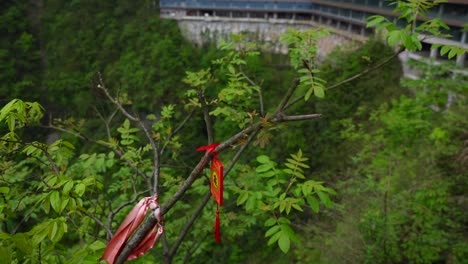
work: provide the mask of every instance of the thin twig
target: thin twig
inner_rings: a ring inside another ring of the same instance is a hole
[[[110,225],[106,225],[98,218],[94,215],[88,212],[84,209],[80,208],[78,208],[80,212],[81,212],[87,216],[93,219],[95,222],[106,230],[107,236],[109,238],[113,236],[111,229],[110,230]]]
[[[119,110],[117,107],[106,120],[104,117],[95,106],[93,107],[96,112],[104,123],[105,125],[106,132],[108,139],[111,139],[112,137],[110,129],[110,123],[115,115]]]
[[[75,132],[74,131],[59,127],[55,126],[51,124],[47,125],[39,125],[39,127],[44,128],[51,129],[63,132],[74,136],[82,140],[85,140],[87,141],[90,140],[83,135],[79,133]]]
[[[153,168],[152,172],[153,182],[153,194],[158,194],[159,179],[160,169],[160,157],[158,149],[156,143],[152,137],[150,132],[147,127],[145,123],[141,121],[139,121],[140,125],[142,128],[149,141],[153,151]]]
[[[405,50],[402,46],[397,52],[380,63],[371,68],[368,68],[361,72],[342,81],[328,87],[325,89],[328,90],[333,89],[338,87],[344,84],[352,81],[363,76],[364,75],[381,67],[388,63],[402,52]],[[298,102],[304,99],[305,95],[303,95],[294,99],[286,105],[285,104],[284,109],[287,109]]]
[[[167,137],[166,141],[160,151],[161,156],[162,155],[166,147],[170,142],[170,141],[172,138],[174,136],[181,130],[192,116],[195,111],[195,107],[185,118],[179,126],[171,132],[171,134]]]
[[[201,203],[198,207],[193,213],[189,220],[186,222],[184,226],[180,232],[179,236],[175,242],[174,243],[169,253],[166,257],[167,258],[169,263],[173,260],[172,259],[175,255],[180,245],[188,233],[189,230],[195,221],[199,216],[207,204],[211,197],[211,193],[207,193],[202,199]]]
[[[258,87],[258,92],[260,107],[260,114],[263,118],[265,116],[264,109],[264,103],[263,96],[262,92],[261,85],[257,85],[253,80],[249,78],[247,74],[241,69],[240,70],[244,78],[253,86]],[[262,82],[263,84],[263,81]]]
[[[293,81],[293,83],[289,89],[288,90],[286,94],[283,98],[281,102],[278,106],[276,110],[274,115],[276,115],[284,110],[286,106],[292,95],[298,86],[299,84],[299,79],[297,78],[296,77]]]
[[[112,97],[109,92],[104,83],[102,76],[100,72],[98,72],[99,83],[100,83],[97,87],[104,92],[108,99],[117,106],[122,113],[130,120],[137,122],[138,120],[138,118],[134,116],[127,112],[120,102],[119,103],[118,99]]]

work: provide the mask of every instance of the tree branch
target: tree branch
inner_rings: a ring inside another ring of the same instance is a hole
[[[214,132],[212,122],[209,114],[209,110],[207,105],[206,104],[205,98],[202,92],[200,90],[198,93],[198,97],[201,104],[201,107],[203,112],[207,133],[208,144],[213,144],[214,142]]]
[[[297,78],[295,78],[292,85],[288,90],[283,98],[281,102],[278,106],[276,110],[274,115],[276,115],[284,110],[286,105],[290,99],[292,95],[298,86],[299,84],[299,79]]]
[[[293,121],[307,120],[319,118],[323,115],[319,114],[308,114],[306,115],[299,115],[289,116],[279,115],[271,120],[272,122],[276,122]]]

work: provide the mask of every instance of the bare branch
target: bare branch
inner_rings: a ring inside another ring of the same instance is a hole
[[[108,139],[112,138],[112,137],[110,129],[110,123],[115,115],[119,110],[117,107],[106,120],[104,117],[94,105],[93,107],[96,112],[104,123],[105,125],[106,132]]]
[[[257,85],[253,80],[249,78],[247,74],[241,69],[240,70],[244,78],[253,86],[259,87],[258,88],[258,92],[260,107],[260,114],[263,118],[265,116],[264,109],[264,105],[263,96],[262,92],[261,85]],[[262,82],[263,84],[263,81]]]
[[[299,115],[289,116],[279,115],[271,120],[273,122],[293,121],[307,120],[319,118],[323,115],[319,114],[308,114],[306,115]]]
[[[292,95],[298,86],[299,84],[299,79],[297,78],[295,78],[292,85],[288,90],[283,98],[281,102],[278,106],[276,110],[274,115],[276,115],[284,110],[286,105],[290,99]]]
[[[173,130],[166,140],[166,141],[160,151],[161,155],[162,155],[166,147],[170,142],[170,141],[172,138],[174,136],[181,130],[192,116],[195,111],[195,109],[191,109],[193,110],[191,111],[177,128]]]
[[[205,98],[202,92],[200,90],[198,93],[198,97],[201,104],[201,107],[203,112],[207,133],[208,144],[213,144],[214,142],[214,132],[211,118],[209,114],[209,109],[206,103]]]
[[[136,122],[137,120],[138,122],[138,118],[132,115],[125,110],[122,105],[118,100],[118,99],[112,97],[109,92],[104,83],[102,76],[100,72],[98,72],[99,81],[100,83],[97,87],[102,90],[110,101],[116,105],[119,109],[128,119]]]
[[[176,253],[180,245],[187,234],[189,230],[195,221],[199,216],[207,204],[211,197],[211,193],[209,192],[203,197],[201,202],[197,209],[195,210],[190,218],[185,224],[180,233],[178,238],[174,243],[169,253],[166,257],[169,261],[168,260],[169,264]]]
[[[110,225],[106,225],[98,218],[94,215],[88,212],[84,209],[82,208],[78,208],[80,212],[81,212],[87,216],[91,218],[99,225],[106,230],[107,236],[109,238],[113,236],[112,232],[110,228]]]
[[[145,123],[141,121],[139,121],[139,123],[149,141],[152,148],[153,154],[153,167],[152,176],[154,181],[153,184],[153,192],[154,194],[158,194],[159,179],[160,169],[160,157],[157,145],[152,137],[150,132],[147,127]]]

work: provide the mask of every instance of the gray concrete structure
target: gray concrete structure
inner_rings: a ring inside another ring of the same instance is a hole
[[[201,43],[204,36],[218,37],[241,32],[257,32],[263,41],[272,42],[280,32],[291,26],[299,28],[325,26],[334,29],[334,39],[363,41],[361,37],[365,37],[373,33],[372,29],[366,28],[366,18],[373,15],[382,15],[395,22],[398,15],[392,12],[394,6],[390,6],[388,1],[380,0],[334,0],[328,1],[318,0],[192,0],[160,0],[161,17],[177,19],[181,28],[186,36],[197,43]],[[468,0],[448,0],[448,3],[441,4],[436,9],[428,11],[427,18],[439,18],[451,27],[449,39],[433,38],[424,41],[423,50],[417,53],[417,57],[430,57],[440,60],[446,60],[447,56],[442,56],[430,49],[430,44],[436,43],[456,45],[468,48],[467,32],[463,32],[463,25],[468,23]],[[457,65],[463,66],[468,64],[466,55],[456,58]],[[283,51],[283,47],[272,45],[273,51]],[[425,19],[421,18],[418,23],[422,23]],[[343,42],[335,41],[337,45]],[[326,44],[323,48],[330,47]]]

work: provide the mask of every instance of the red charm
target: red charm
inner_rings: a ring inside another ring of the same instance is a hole
[[[210,184],[210,189],[213,196],[217,203],[217,207],[215,223],[215,240],[217,243],[221,243],[220,229],[219,206],[223,206],[223,164],[219,159],[217,154],[215,150],[219,143],[215,143],[210,145],[201,147],[196,150],[198,151],[205,150],[209,153],[214,153],[213,157],[211,161]]]
[[[211,162],[210,188],[213,196],[219,206],[223,206],[223,166],[216,153]]]

